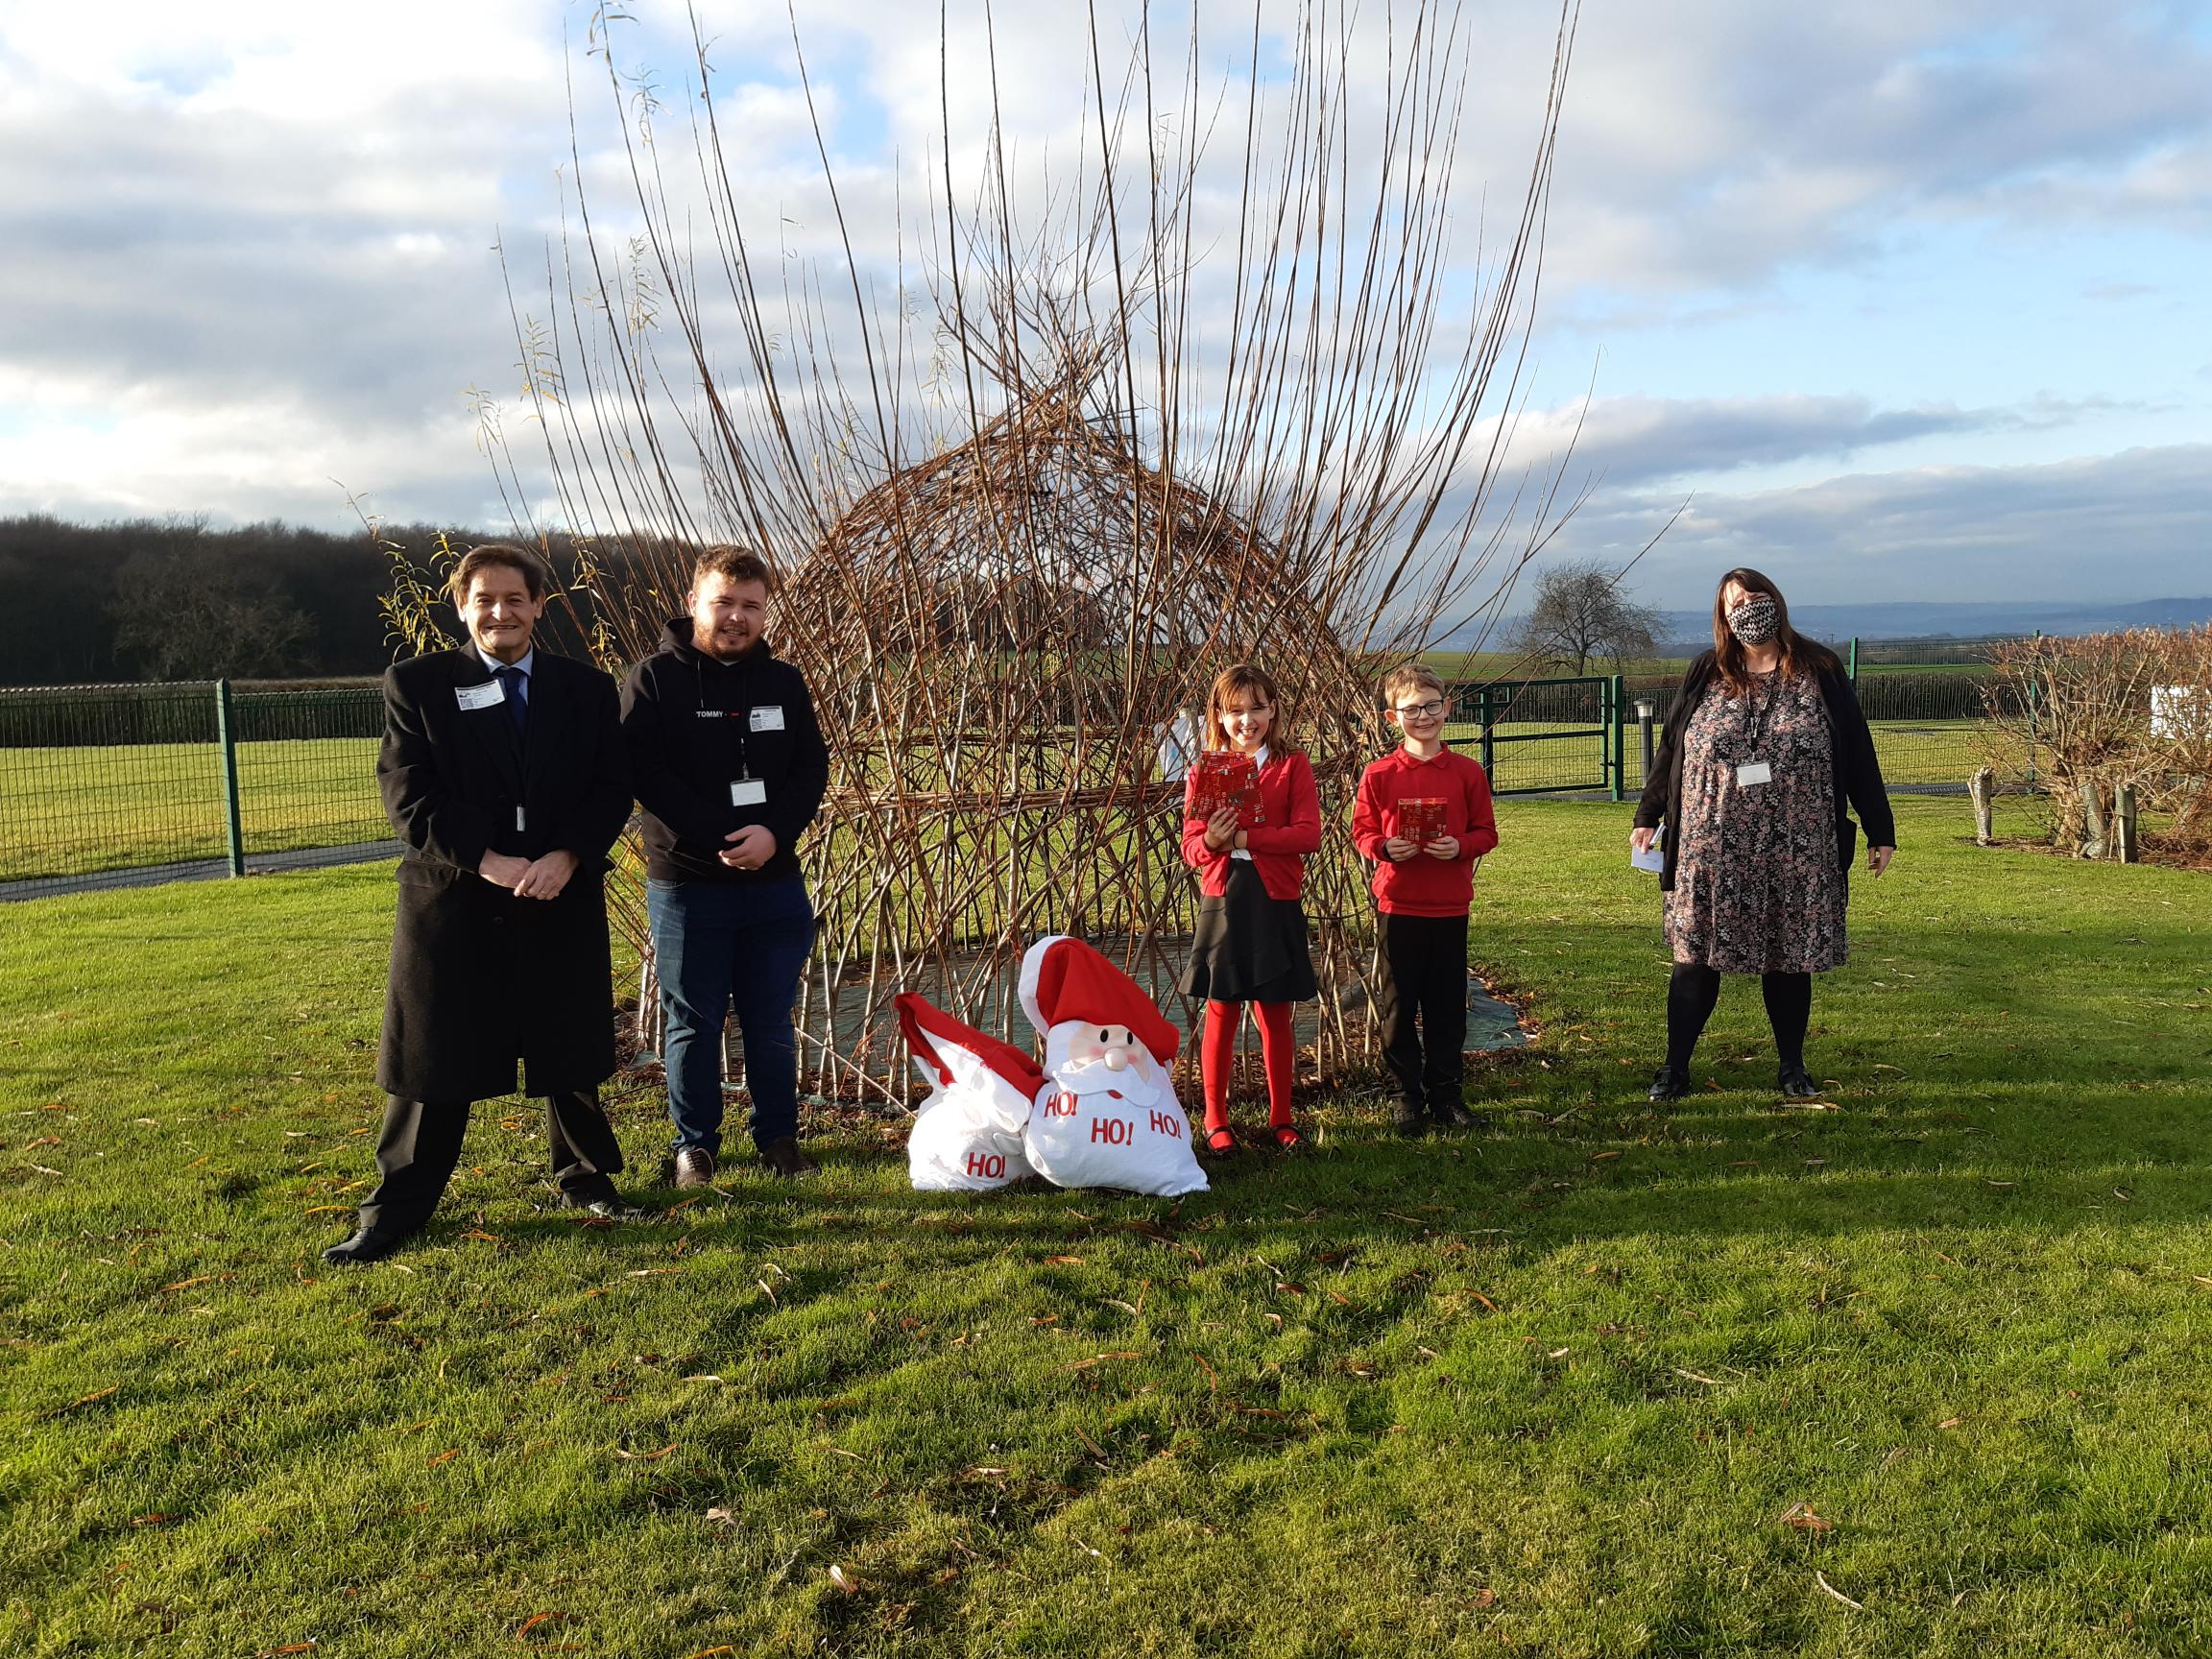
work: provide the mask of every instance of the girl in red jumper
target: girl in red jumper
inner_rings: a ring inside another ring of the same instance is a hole
[[[1208,1149],[1233,1151],[1237,1143],[1227,1120],[1228,1081],[1245,1001],[1255,1002],[1268,1092],[1270,1133],[1286,1152],[1303,1143],[1292,1122],[1292,1003],[1317,996],[1301,900],[1305,858],[1319,848],[1320,823],[1316,785],[1308,757],[1281,741],[1286,723],[1275,681],[1257,666],[1238,664],[1224,670],[1211,688],[1202,737],[1207,750],[1231,750],[1255,758],[1263,822],[1244,830],[1233,806],[1202,819],[1186,813],[1181,845],[1185,861],[1200,873],[1202,894],[1190,957],[1179,987],[1186,996],[1207,999],[1201,1059]]]

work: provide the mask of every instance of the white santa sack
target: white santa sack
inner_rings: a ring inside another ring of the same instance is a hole
[[[1169,1197],[1208,1190],[1209,1182],[1193,1151],[1190,1125],[1172,1090],[1170,1072],[1180,1035],[1136,983],[1098,951],[1079,940],[1057,936],[1038,942],[1024,956],[1021,978],[1022,1005],[1046,1042],[1046,1091],[1038,1095],[1022,1141],[1030,1165],[1061,1187],[1107,1188]]]
[[[1020,1048],[969,1027],[912,992],[894,998],[901,1027],[915,1062],[931,1088],[910,1130],[908,1148],[911,1185],[918,1190],[989,1190],[1035,1173],[1023,1154],[1022,1134],[1034,1098],[1046,1080],[1033,1059]]]

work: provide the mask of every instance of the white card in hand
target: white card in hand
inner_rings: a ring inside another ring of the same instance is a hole
[[[1663,874],[1665,867],[1665,855],[1663,847],[1656,842],[1646,850],[1638,851],[1632,847],[1630,862],[1634,869],[1650,873]]]
[[[733,781],[730,786],[731,804],[736,806],[759,805],[765,804],[767,793],[764,781],[747,779]]]
[[[505,701],[504,686],[497,679],[479,685],[455,687],[456,702],[460,710],[469,711],[497,706]]]
[[[757,706],[750,709],[750,731],[757,733],[781,731],[785,729],[784,713],[781,706]]]

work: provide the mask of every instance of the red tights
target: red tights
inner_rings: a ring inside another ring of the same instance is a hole
[[[1208,1133],[1228,1125],[1228,1087],[1245,1004],[1238,1002],[1208,1001],[1201,1048],[1201,1073],[1205,1106],[1205,1120]],[[1262,1002],[1253,1004],[1262,1038],[1262,1050],[1269,1102],[1270,1128],[1290,1126],[1293,1061],[1292,1006],[1289,1002]]]

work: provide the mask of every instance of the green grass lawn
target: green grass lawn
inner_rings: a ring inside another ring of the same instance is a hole
[[[1475,1081],[1481,1129],[1414,1145],[1389,1138],[1379,1101],[1332,1093],[1306,1101],[1318,1144],[1295,1163],[1252,1155],[1182,1205],[1046,1190],[962,1199],[908,1191],[896,1127],[848,1118],[816,1133],[825,1172],[802,1188],[773,1185],[745,1161],[658,1226],[595,1230],[552,1210],[536,1117],[517,1101],[482,1106],[455,1190],[423,1244],[378,1269],[332,1272],[317,1260],[363,1193],[378,1103],[369,1081],[392,896],[388,870],[366,868],[23,903],[0,926],[0,1651],[38,1655],[929,1653],[2180,1655],[2212,1651],[2211,1179],[2212,893],[2203,877],[1972,848],[1962,803],[1909,801],[1890,877],[1856,884],[1853,962],[1818,988],[1810,1057],[1828,1102],[1780,1103],[1755,991],[1731,982],[1684,1104],[1647,1105],[1665,971],[1652,881],[1626,869],[1622,807],[1512,801],[1478,883],[1476,954],[1505,984],[1532,993],[1538,1046]],[[656,1093],[615,1104],[634,1160],[649,1166],[662,1135]]]

